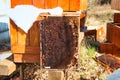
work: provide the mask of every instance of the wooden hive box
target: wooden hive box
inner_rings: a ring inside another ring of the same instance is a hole
[[[51,15],[41,15],[40,14],[39,19],[36,20],[29,30],[28,33],[26,33],[15,24],[11,19],[10,21],[10,25],[11,43],[11,50],[13,54],[14,52],[14,62],[21,63],[39,63],[43,66],[48,66],[52,68],[59,68],[64,65],[65,66],[71,63],[72,60],[74,60],[73,56],[76,52],[78,54],[79,51],[78,51],[80,47],[79,48],[80,41],[79,43],[80,35],[80,22],[81,18],[83,18],[80,14],[76,14],[76,12],[64,12],[63,15],[59,16]],[[12,0],[11,5],[13,7],[19,4],[31,4],[40,8],[52,8],[58,6],[58,5],[62,7],[64,11],[73,11],[86,10],[86,6],[87,2],[86,0],[64,0],[56,0],[52,1],[46,0]],[[66,4],[66,3],[70,3],[71,4]],[[77,1],[78,3],[75,2]],[[82,4],[85,3],[84,5]],[[82,7],[80,6],[83,5]],[[76,5],[78,6],[75,6]]]
[[[120,34],[119,36],[120,30],[120,26],[114,23],[108,23],[107,26],[107,38],[108,42],[110,42],[117,46],[118,47],[120,47],[120,40],[119,42]]]

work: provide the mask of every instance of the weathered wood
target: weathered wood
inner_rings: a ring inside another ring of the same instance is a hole
[[[63,71],[64,70],[49,70],[48,73],[48,80],[64,80],[64,75],[65,75]]]
[[[96,59],[106,65],[102,65],[105,66],[107,69],[109,67],[113,70],[120,68],[120,58],[110,54],[104,54],[104,55],[96,57]],[[108,67],[107,68],[107,66],[108,66]]]
[[[115,13],[114,16],[114,23],[120,23],[120,13]]]
[[[106,42],[108,43],[100,43],[100,52],[103,53],[109,54],[113,54],[113,52],[114,44],[110,43]]]
[[[12,61],[5,59],[1,61],[0,62],[0,75],[8,76],[9,75],[15,71],[16,70],[16,66]]]
[[[120,34],[120,27],[117,25],[113,23],[108,23],[107,26],[107,38],[108,42],[110,42],[117,46],[118,47],[120,47],[120,41],[119,40],[120,36],[119,32]]]
[[[120,0],[112,0],[111,3],[111,5],[112,9],[119,10],[120,10]]]

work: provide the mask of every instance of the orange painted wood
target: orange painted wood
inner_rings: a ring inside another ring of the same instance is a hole
[[[80,9],[78,10],[87,10],[88,0],[80,0]]]
[[[18,43],[16,44],[21,45],[28,45],[29,43],[27,38],[27,34],[22,30],[23,29],[17,28],[18,32],[17,30],[17,37],[18,41],[17,39]]]
[[[11,0],[11,7],[13,8],[17,5],[19,4],[18,1],[19,0]]]
[[[70,11],[76,11],[80,10],[80,0],[70,0],[70,4],[69,2],[70,6],[69,4],[70,7]]]
[[[24,4],[28,4],[33,5],[39,8],[44,8],[48,9],[49,8],[53,8],[58,6],[62,7],[64,11],[73,11],[86,10],[87,8],[87,0],[51,0],[53,1],[49,0],[11,0],[11,6],[12,8],[16,6],[17,5]]]
[[[45,0],[45,7],[46,9],[51,8],[55,8],[58,4],[58,0]]]
[[[38,46],[39,48],[40,44],[40,30],[39,21],[36,21],[33,26],[34,27],[31,27],[28,33],[29,33],[30,37],[29,38],[30,46]]]
[[[11,49],[12,53],[39,53],[40,51],[40,46],[39,48],[40,44],[39,42],[40,40],[40,35],[39,32],[40,34],[39,30],[40,32],[38,22],[35,22],[31,28],[28,33],[26,33],[18,27],[16,26],[12,20],[10,20],[10,27],[11,41]]]
[[[10,21],[10,35],[11,39],[10,37],[11,45],[12,46],[17,44],[17,27],[15,23],[11,20]],[[12,47],[11,48],[12,50]]]
[[[21,5],[25,4],[32,5],[33,1],[34,0],[11,0],[11,6],[12,8],[16,6],[16,5],[20,5],[23,4]]]
[[[45,8],[45,0],[33,0],[33,5],[39,8]]]
[[[69,11],[69,0],[63,0],[65,1],[62,0],[58,0],[58,6],[62,7],[64,11]]]
[[[12,53],[19,53],[23,54],[30,53],[39,53],[40,52],[40,48],[38,47],[29,46],[25,46],[15,45],[16,46],[12,46]]]
[[[19,63],[39,63],[40,61],[40,56],[39,55],[41,54],[31,54],[25,53],[27,54],[14,54],[14,62]]]

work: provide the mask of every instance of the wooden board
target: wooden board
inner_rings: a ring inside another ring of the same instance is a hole
[[[96,57],[96,60],[102,63],[103,64],[105,64],[103,66],[107,68],[109,67],[113,70],[120,68],[120,58],[110,54],[104,54],[104,55]]]
[[[40,38],[40,29],[38,24],[40,23],[36,21],[28,32],[27,34],[22,30],[18,27],[16,26],[12,20],[10,20],[10,24],[11,22],[10,26],[11,40],[11,47],[12,45],[11,50],[13,53],[40,53],[40,47],[39,49],[40,42],[39,44]]]
[[[120,10],[120,0],[112,0],[111,3],[111,5],[112,9],[119,10]]]
[[[110,42],[116,45],[116,46],[120,47],[120,40],[119,42],[120,34],[119,36],[120,30],[120,26],[119,26],[114,23],[108,23],[107,26],[107,38],[108,42]]]
[[[14,63],[11,61],[7,59],[3,59],[5,60],[0,61],[0,75],[8,76],[9,75],[15,71],[16,70],[16,66],[15,63]]]
[[[113,52],[114,44],[110,43],[100,43],[100,53],[113,54]]]
[[[32,53],[34,54],[24,53],[26,54],[16,53],[18,54],[14,54],[14,62],[19,63],[40,63],[40,54],[36,54]]]
[[[120,13],[115,13],[114,16],[114,23],[120,23]]]

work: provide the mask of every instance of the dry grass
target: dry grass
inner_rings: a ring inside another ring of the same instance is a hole
[[[104,5],[100,6],[101,5],[94,6],[88,9],[87,13],[86,24],[84,25],[89,26],[91,26],[104,27],[104,28],[106,32],[106,25],[108,22],[112,22],[113,20],[113,16],[114,10],[112,10],[110,5],[108,4]]]
[[[108,74],[106,69],[99,64],[95,62],[92,58],[92,57],[96,57],[95,56],[100,54],[98,53],[97,53],[93,47],[89,47],[88,45],[87,49],[85,46],[87,46],[83,44],[81,47],[80,56],[80,63],[79,61],[80,67],[80,75],[82,76],[83,80],[85,79],[86,80],[105,80],[106,78],[109,74]],[[106,25],[108,22],[112,22],[113,20],[113,16],[114,12],[111,8],[110,5],[102,5],[104,6],[97,5],[99,6],[95,6],[89,9],[88,9],[87,13],[86,24],[84,25],[89,26],[105,27],[104,28],[106,32]]]

